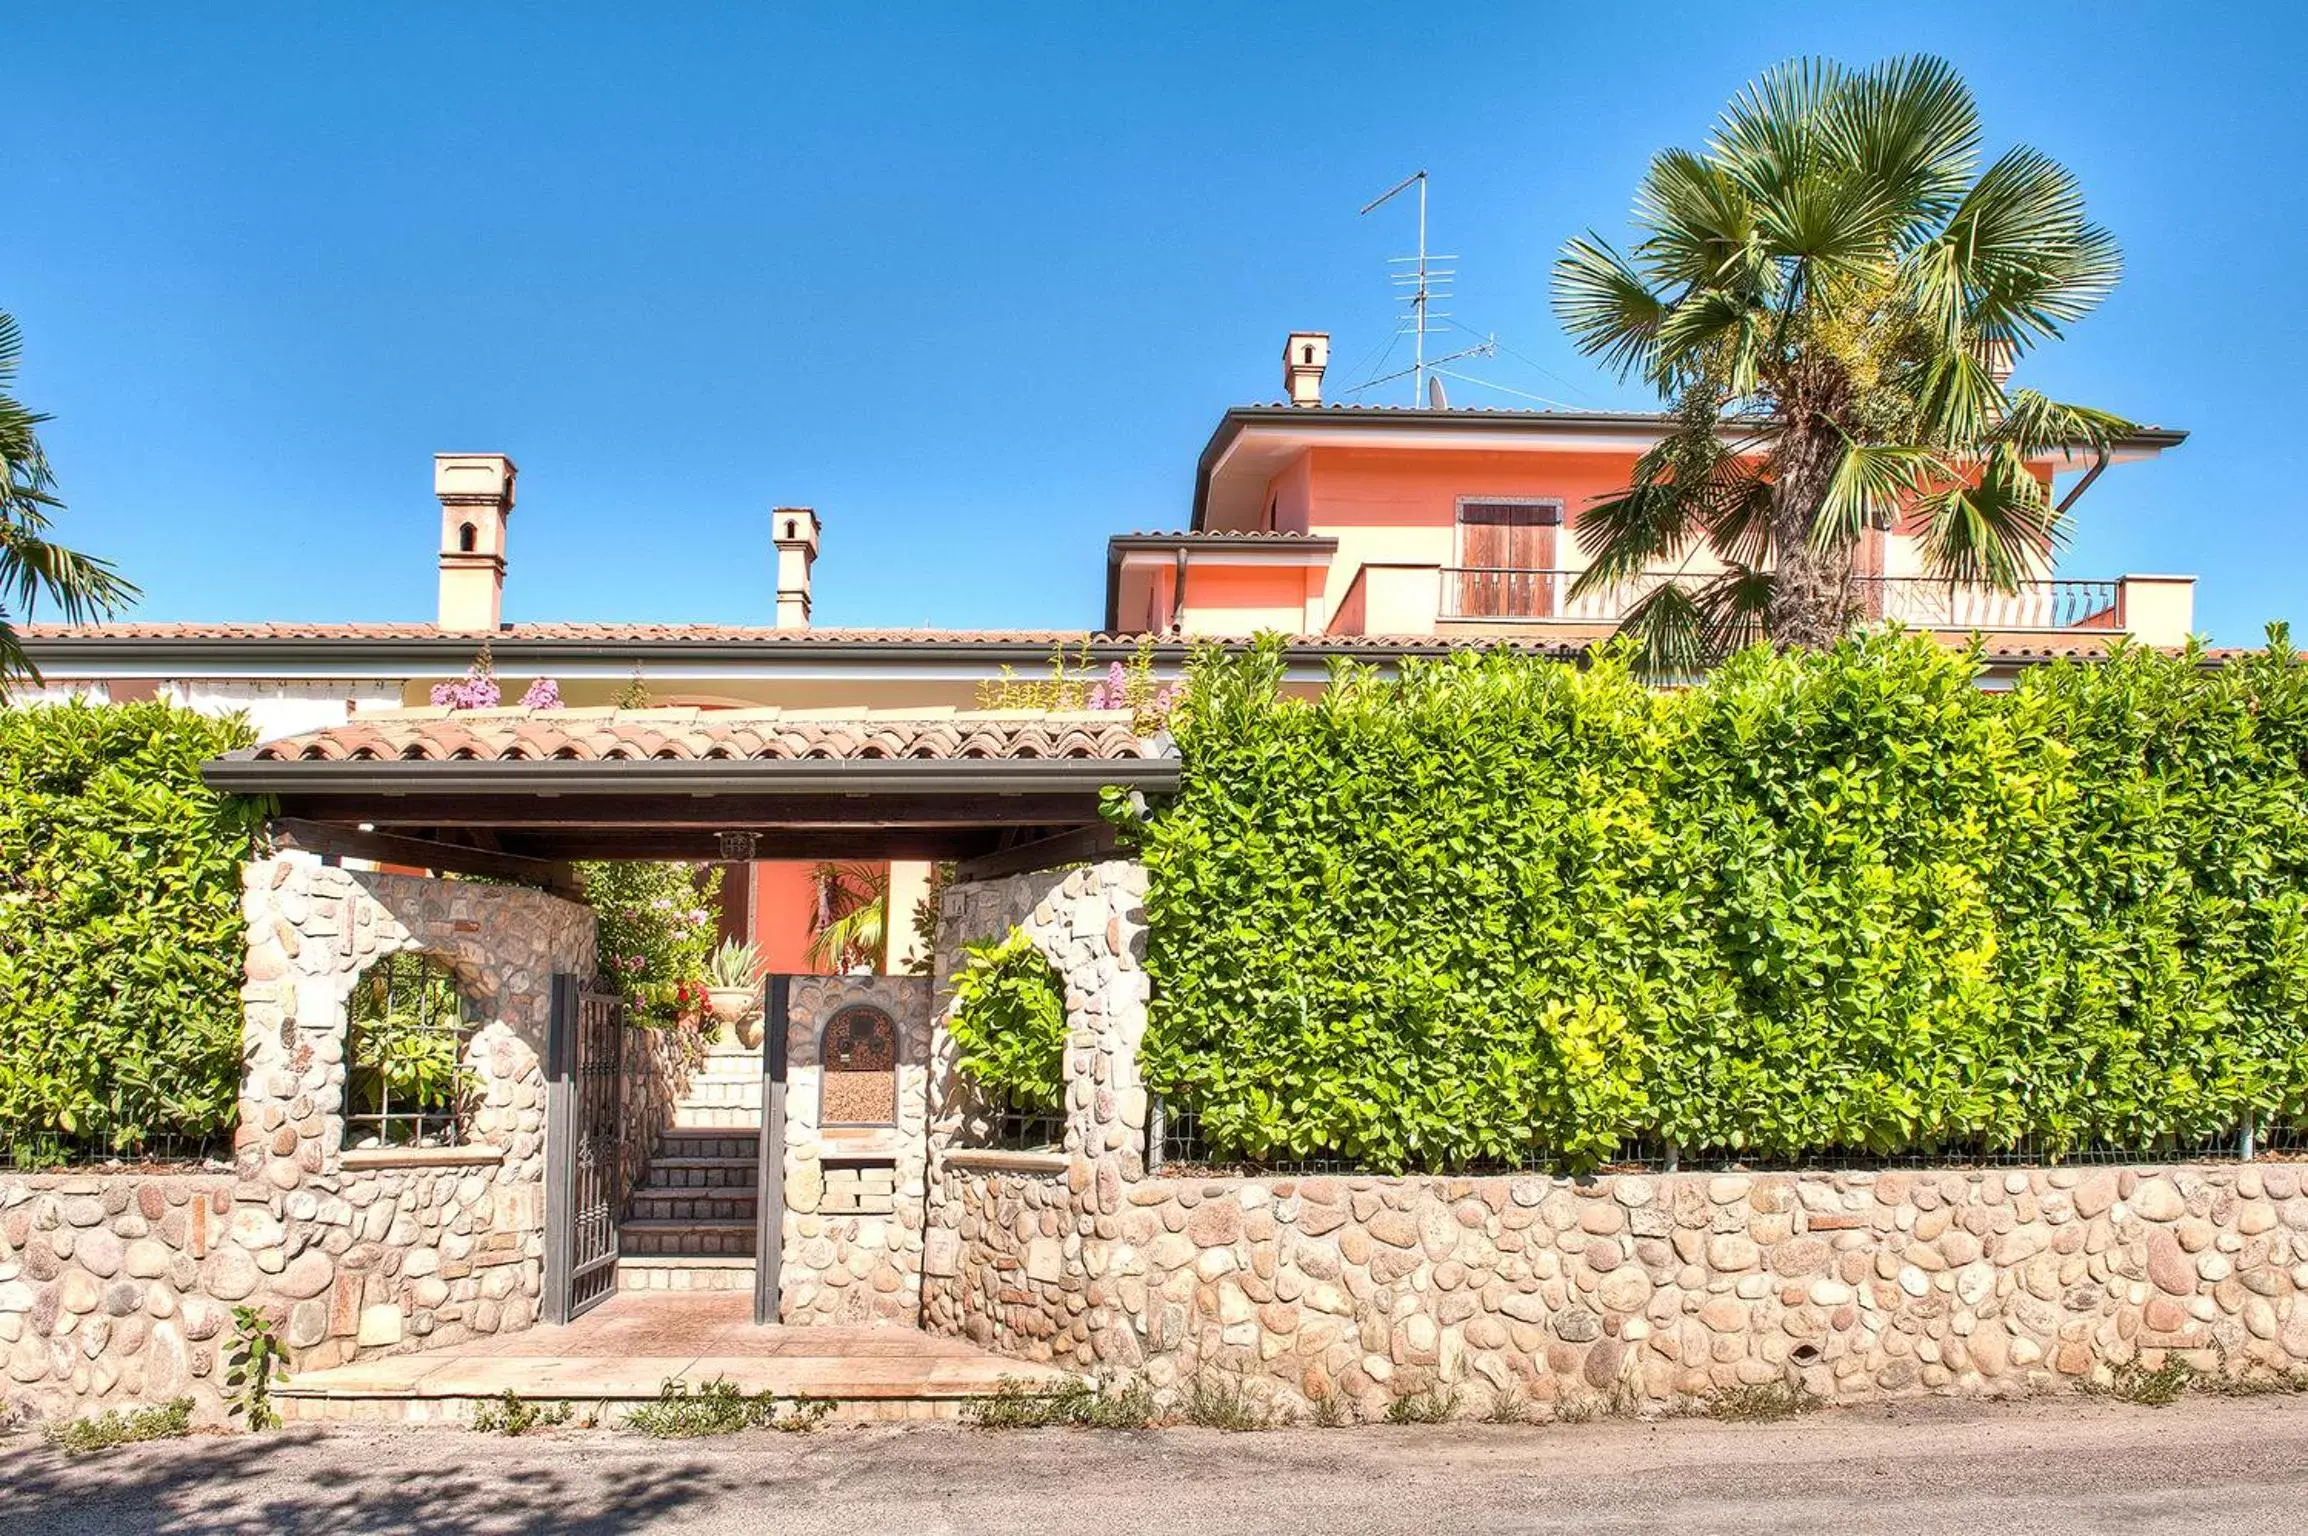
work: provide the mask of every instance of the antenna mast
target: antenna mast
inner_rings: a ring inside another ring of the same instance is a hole
[[[1418,190],[1417,254],[1388,258],[1390,267],[1408,266],[1408,270],[1390,271],[1390,281],[1408,294],[1409,313],[1398,317],[1398,335],[1409,334],[1414,342],[1413,405],[1425,402],[1429,371],[1424,354],[1424,341],[1433,320],[1452,318],[1447,312],[1435,313],[1430,311],[1430,301],[1449,298],[1448,284],[1455,276],[1455,268],[1431,266],[1429,262],[1456,262],[1456,255],[1430,256],[1427,250],[1427,203],[1428,171],[1421,169],[1399,182],[1359,210],[1365,216],[1416,183]]]

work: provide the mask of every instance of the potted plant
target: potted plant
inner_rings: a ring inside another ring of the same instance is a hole
[[[749,1032],[743,1027],[758,1016],[760,1001],[760,956],[755,944],[725,939],[711,954],[707,966],[708,996],[714,1016],[746,1046],[758,1046],[760,1039],[758,1028]]]

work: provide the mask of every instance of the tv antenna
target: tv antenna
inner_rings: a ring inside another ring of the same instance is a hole
[[[1356,388],[1367,388],[1408,375],[1413,381],[1412,404],[1443,409],[1443,395],[1437,374],[1440,364],[1475,355],[1490,356],[1495,352],[1495,337],[1429,362],[1423,344],[1437,321],[1449,321],[1452,315],[1432,309],[1434,300],[1449,300],[1456,267],[1435,265],[1458,261],[1457,255],[1431,255],[1427,248],[1427,212],[1428,172],[1421,168],[1358,210],[1361,215],[1367,215],[1416,184],[1418,191],[1417,247],[1415,255],[1388,258],[1390,281],[1407,297],[1408,311],[1398,316],[1397,340],[1407,334],[1414,342],[1414,362],[1410,368],[1371,379]]]

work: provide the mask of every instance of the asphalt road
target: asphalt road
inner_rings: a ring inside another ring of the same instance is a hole
[[[0,1442],[0,1530],[50,1536],[124,1532],[598,1532],[632,1530],[1072,1536],[1416,1532],[1745,1533],[1961,1532],[1968,1536],[2061,1532],[2298,1532],[2308,1515],[2308,1397],[2188,1401],[2160,1411],[2066,1398],[1997,1406],[1936,1402],[1825,1412],[1770,1426],[1695,1421],[1543,1427],[1442,1426],[1258,1433],[846,1429],[665,1444],[614,1431],[556,1432],[513,1441],[449,1429],[290,1431],[263,1437],[199,1437],[67,1459],[26,1436]]]

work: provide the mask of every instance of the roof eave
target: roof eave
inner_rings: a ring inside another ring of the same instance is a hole
[[[1654,433],[1674,425],[1679,418],[1667,413],[1556,412],[1524,413],[1341,406],[1307,407],[1275,404],[1229,407],[1199,456],[1190,527],[1203,532],[1211,482],[1217,466],[1246,428],[1279,424],[1316,430],[1366,430],[1373,424],[1391,425],[1412,432],[1443,430],[1504,433],[1624,431],[1630,435]],[[2190,434],[2183,428],[2143,427],[2125,435],[2112,445],[2118,449],[2159,453],[2184,443]]]
[[[218,792],[249,795],[544,794],[577,798],[641,793],[691,796],[780,794],[903,797],[1093,793],[1111,786],[1164,792],[1176,789],[1181,767],[1176,757],[1027,759],[521,760],[265,759],[252,747],[211,760],[202,767],[203,782]]]

